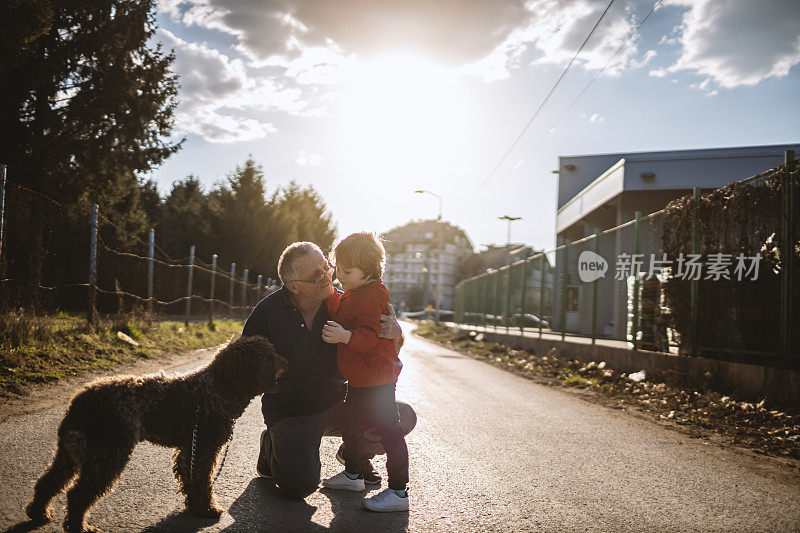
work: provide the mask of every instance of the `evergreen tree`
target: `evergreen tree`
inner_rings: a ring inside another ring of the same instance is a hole
[[[11,0],[0,4],[0,19],[5,21],[0,38],[0,160],[8,165],[10,177],[54,198],[63,203],[71,204],[86,196],[90,202],[104,195],[124,195],[138,185],[133,173],[149,171],[181,146],[166,140],[171,130],[178,86],[176,77],[169,69],[175,57],[147,44],[155,31],[154,0],[66,0],[58,2],[43,0]]]
[[[245,268],[271,272],[276,268],[272,262],[275,247],[280,229],[273,224],[271,213],[272,209],[266,200],[266,187],[262,168],[250,157],[210,193],[210,203],[214,231],[211,240],[219,254],[221,264],[238,263],[240,273]]]
[[[327,211],[325,204],[313,187],[303,188],[292,179],[288,185],[273,195],[272,202],[275,208],[275,217],[280,221],[283,231],[283,238],[279,245],[281,250],[290,243],[297,241],[309,241],[318,245],[325,251],[331,247],[336,236],[336,227]]]
[[[163,250],[172,258],[187,257],[191,245],[196,245],[196,253],[204,262],[208,262],[211,254],[216,253],[211,247],[210,238],[212,233],[210,215],[209,198],[204,192],[198,178],[190,175],[183,180],[174,182],[170,194],[165,198],[156,227],[156,239]]]
[[[114,224],[101,235],[104,244],[125,247],[148,224],[139,202],[139,183],[135,174],[149,171],[178,149],[181,143],[169,141],[178,88],[177,78],[170,70],[174,56],[148,44],[155,31],[155,0],[5,0],[0,7],[0,93],[0,162],[7,164],[9,179],[45,194],[67,206],[74,206],[74,217],[80,219],[75,240],[86,233],[90,203],[101,204],[101,213]],[[16,291],[23,303],[33,304],[42,275],[44,256],[37,254],[25,257],[9,255],[8,277],[24,283]],[[22,228],[8,227],[8,235],[18,235],[40,250],[48,226],[47,213],[35,212]],[[75,281],[85,276],[85,267],[79,264],[80,273],[64,272],[61,281]]]

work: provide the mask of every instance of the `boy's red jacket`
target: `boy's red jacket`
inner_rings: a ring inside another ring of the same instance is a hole
[[[369,387],[396,382],[402,366],[396,352],[394,342],[388,339],[379,338],[380,328],[380,315],[388,313],[389,292],[380,280],[374,280],[357,289],[346,290],[343,294],[335,291],[327,300],[329,314],[333,320],[353,334],[348,344],[339,343],[337,347],[337,359],[340,370],[351,386],[358,387]]]

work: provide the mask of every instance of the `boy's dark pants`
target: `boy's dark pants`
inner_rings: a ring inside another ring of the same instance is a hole
[[[407,448],[395,398],[395,383],[370,387],[349,387],[346,397],[342,436],[344,444],[345,469],[352,473],[360,473],[364,452],[362,434],[365,429],[371,426],[376,429],[387,455],[388,487],[395,490],[405,490],[408,482],[409,461]]]

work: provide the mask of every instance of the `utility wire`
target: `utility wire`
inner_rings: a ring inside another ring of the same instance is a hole
[[[535,112],[525,125],[522,130],[492,170],[474,192],[457,210],[462,208],[471,201],[486,184],[499,168],[519,142],[529,127],[541,111],[555,91],[599,25],[606,15],[615,0],[610,0],[603,12],[592,28],[579,48]]]
[[[556,125],[571,109],[574,105],[583,95],[597,78],[608,68],[614,59],[621,51],[626,44],[653,13],[664,0],[658,0],[650,11],[628,35],[598,73],[594,76],[573,100],[560,116],[556,119],[539,139],[535,144],[539,144],[552,130]]]

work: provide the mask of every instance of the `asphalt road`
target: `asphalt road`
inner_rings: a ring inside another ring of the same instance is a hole
[[[283,498],[271,483],[255,476],[254,466],[262,424],[258,401],[253,401],[237,424],[226,462],[215,485],[218,502],[228,511],[216,522],[185,516],[171,473],[171,451],[144,443],[138,446],[116,489],[95,506],[89,522],[108,531],[680,531],[800,531],[800,475],[772,460],[756,458],[669,430],[623,412],[592,404],[566,392],[543,386],[409,335],[401,357],[405,364],[398,387],[398,398],[410,402],[420,415],[417,427],[408,438],[411,468],[410,513],[373,514],[360,509],[361,494],[322,490],[299,502]],[[65,405],[9,419],[0,425],[0,530],[31,531],[23,512],[36,479],[48,463],[54,450],[56,429]],[[337,473],[341,467],[333,457],[339,442],[326,437],[321,448],[324,477]],[[56,520],[35,531],[59,531],[65,501],[62,494],[55,502]],[[383,460],[375,462],[385,476]]]

